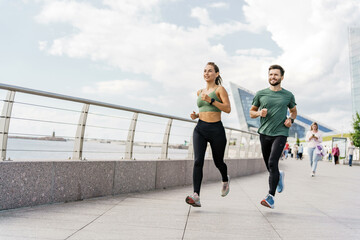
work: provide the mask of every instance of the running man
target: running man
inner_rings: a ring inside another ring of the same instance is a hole
[[[274,201],[275,191],[282,192],[284,188],[284,171],[279,171],[278,164],[286,142],[289,135],[289,130],[297,115],[296,105],[294,95],[290,92],[281,87],[281,83],[284,78],[284,69],[278,65],[269,66],[268,79],[270,87],[257,92],[253,100],[250,112],[251,118],[255,118],[260,117],[260,126],[258,130],[264,161],[269,173],[269,193],[261,202],[262,205],[270,208],[274,208]],[[290,116],[287,118],[287,110],[289,107]]]

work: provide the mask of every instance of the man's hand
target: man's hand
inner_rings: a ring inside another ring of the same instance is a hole
[[[284,123],[285,126],[289,128],[292,126],[291,119],[289,118],[287,118]]]
[[[259,112],[259,116],[262,117],[266,117],[267,113],[267,109],[266,108],[262,108]]]

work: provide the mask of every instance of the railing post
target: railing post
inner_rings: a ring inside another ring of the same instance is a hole
[[[8,139],[8,134],[12,109],[13,104],[15,96],[15,91],[8,91],[6,98],[4,101],[4,103],[2,111],[0,118],[0,138],[1,156],[1,160],[4,161],[6,160],[7,143]]]
[[[252,158],[255,158],[256,151],[256,147],[257,145],[255,140],[252,135],[253,140],[252,138]]]
[[[79,120],[79,121],[75,138],[73,155],[73,159],[76,160],[82,160],[83,146],[85,129],[86,125],[87,118],[90,105],[88,104],[84,104],[83,107]]]
[[[186,158],[190,159],[193,159],[194,157],[193,141],[193,136],[191,136],[190,139],[188,149],[188,157]]]
[[[164,135],[161,154],[161,159],[168,159],[168,149],[170,133],[171,128],[173,119],[169,119]]]
[[[133,146],[135,133],[136,125],[138,117],[138,113],[135,112],[133,115],[133,117],[130,125],[127,139],[126,144],[125,155],[125,159],[131,160],[133,155]]]
[[[230,142],[232,131],[233,130],[229,130],[226,134],[227,143],[226,144],[224,156],[224,159],[228,159],[229,157],[229,148]]]
[[[236,146],[236,158],[240,159],[241,157],[241,146],[242,140],[241,142],[242,138],[242,134],[240,131],[239,136],[238,138],[237,138],[235,146]]]
[[[245,137],[247,146],[246,145],[245,152],[245,158],[249,158],[250,144],[251,136],[249,133],[248,136]]]
[[[255,138],[257,138],[257,142],[256,147],[257,145],[256,152],[256,157],[261,157],[262,155],[262,151],[260,141],[258,136]]]

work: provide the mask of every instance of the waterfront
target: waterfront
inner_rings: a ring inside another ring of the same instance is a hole
[[[72,158],[74,144],[74,140],[60,141],[32,140],[25,139],[8,138],[7,157],[16,161],[19,160],[66,160]],[[84,157],[89,160],[120,160],[124,158],[125,146],[122,142],[103,143],[96,141],[84,141],[83,156]],[[151,159],[155,160],[159,158],[161,153],[161,147],[157,146],[140,146],[134,145],[133,152],[133,158],[141,160],[147,160]],[[188,149],[181,149],[169,148],[169,158],[174,159],[183,159],[187,157]]]

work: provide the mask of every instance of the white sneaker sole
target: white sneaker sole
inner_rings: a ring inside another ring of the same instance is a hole
[[[221,194],[222,198],[223,197],[227,196],[230,190],[230,177],[228,174],[228,190],[224,193]]]

